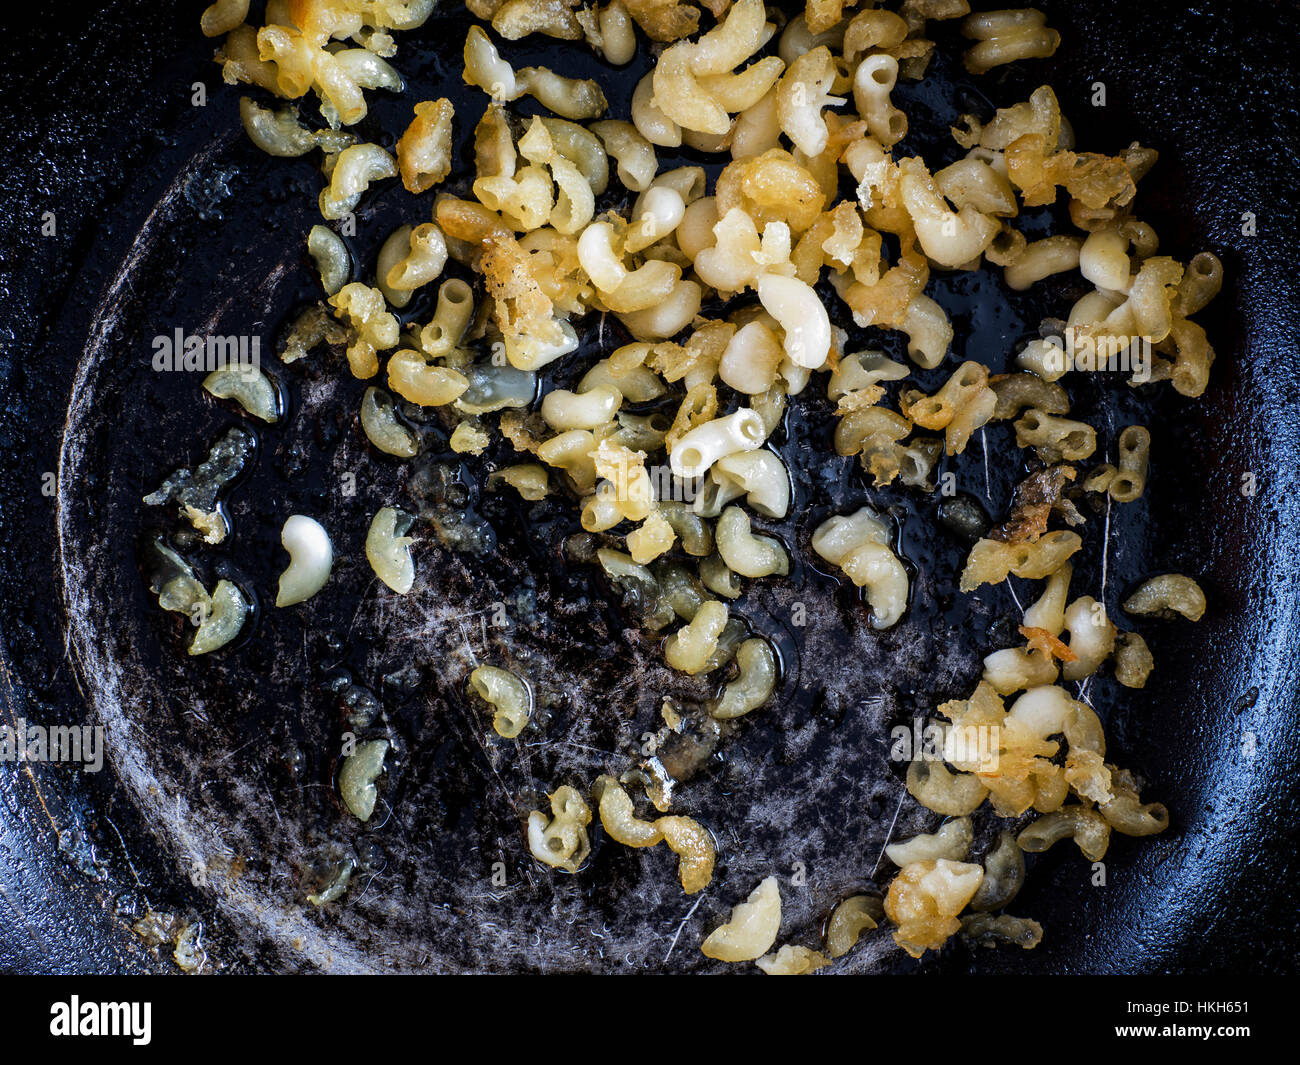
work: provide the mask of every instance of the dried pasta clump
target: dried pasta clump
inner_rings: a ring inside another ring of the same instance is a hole
[[[895,942],[913,957],[918,958],[927,950],[939,950],[962,925],[957,918],[980,886],[984,873],[979,865],[940,859],[913,863],[904,867],[891,883],[883,905],[885,914],[897,927],[894,936]]]

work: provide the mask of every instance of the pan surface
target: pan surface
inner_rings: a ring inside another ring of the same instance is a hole
[[[714,884],[697,900],[683,897],[667,855],[601,844],[577,877],[546,875],[528,859],[520,825],[551,789],[636,763],[666,694],[689,708],[713,693],[667,672],[610,591],[560,559],[574,525],[564,505],[526,509],[485,492],[431,423],[426,455],[410,469],[373,452],[354,424],[360,387],[323,354],[278,373],[289,402],[285,426],[259,433],[256,462],[229,494],[230,546],[201,556],[204,579],[229,578],[263,598],[252,632],[210,661],[185,658],[172,617],[158,611],[140,572],[150,539],[177,531],[173,515],[139,503],[173,469],[195,463],[238,416],[201,397],[195,375],[154,371],[151,339],[173,332],[259,337],[268,356],[285,320],[316,293],[302,249],[320,179],[308,160],[270,160],[252,148],[191,15],[128,4],[84,22],[6,34],[7,64],[52,87],[38,115],[9,87],[0,107],[16,137],[0,177],[9,204],[2,307],[5,486],[0,499],[4,714],[30,721],[100,723],[107,732],[107,771],[0,763],[0,970],[170,970],[170,952],[130,930],[153,913],[189,927],[200,967],[225,971],[687,971],[711,969],[697,942],[765,874],[786,877],[784,937],[809,944],[837,899],[888,880],[883,844],[936,823],[905,796],[886,746],[889,729],[969,691],[982,655],[1008,642],[1009,592],[954,597],[962,547],[934,530],[935,499],[871,491],[847,465],[799,458],[826,447],[826,405],[796,403],[780,443],[802,475],[792,520],[773,528],[803,556],[816,522],[869,500],[890,508],[917,581],[906,623],[884,637],[872,632],[848,592],[810,566],[746,598],[746,617],[778,642],[784,666],[780,701],[715,747],[707,734],[664,754],[698,769],[680,788],[681,808],[713,828],[722,854]],[[1031,954],[950,949],[915,964],[879,935],[839,964],[844,971],[1251,971],[1294,968],[1298,712],[1290,653],[1297,629],[1295,184],[1297,132],[1289,42],[1300,24],[1291,4],[1252,24],[1225,5],[1043,5],[1065,40],[1057,57],[972,81],[949,56],[911,97],[909,147],[933,158],[960,109],[1022,100],[1041,80],[1053,84],[1084,148],[1114,152],[1136,139],[1162,153],[1137,202],[1176,258],[1211,249],[1225,262],[1226,289],[1203,318],[1219,356],[1210,391],[1198,402],[1163,393],[1151,405],[1111,387],[1076,392],[1076,408],[1107,437],[1142,416],[1155,435],[1151,498],[1130,511],[1097,514],[1077,580],[1112,609],[1143,575],[1172,569],[1202,576],[1212,606],[1201,626],[1143,626],[1159,664],[1149,688],[1123,697],[1101,680],[1088,693],[1106,721],[1112,759],[1139,771],[1175,822],[1160,838],[1112,843],[1102,888],[1080,856],[1059,847],[1037,859],[1013,911],[1044,923],[1045,942]],[[958,329],[956,353],[1004,369],[1017,341],[1077,293],[1066,286],[1011,300],[987,282],[935,284]],[[466,19],[450,4],[398,52],[408,94],[375,103],[370,136],[402,129],[412,99],[453,95],[462,149],[477,112],[457,73]],[[315,514],[334,534],[340,562],[327,593],[294,613],[264,609],[282,564],[278,527],[290,512]],[[533,678],[545,730],[519,746],[489,741],[463,680],[476,662],[513,663]],[[386,503],[418,508],[425,521],[415,592],[402,601],[378,593],[360,550],[368,515]],[[394,742],[381,813],[363,830],[338,806],[333,781],[342,734],[353,729]],[[1006,467],[1007,441],[993,433],[946,469],[996,516],[1020,470]],[[365,200],[353,251],[368,266],[387,231],[428,209],[392,188]],[[354,865],[349,892],[318,911],[304,897]],[[598,64],[575,48],[564,53],[565,72],[590,75]],[[591,321],[585,353],[623,342]],[[860,331],[852,337],[898,353],[897,338]],[[523,41],[519,62],[546,62],[546,47]],[[383,710],[358,726],[357,697]]]

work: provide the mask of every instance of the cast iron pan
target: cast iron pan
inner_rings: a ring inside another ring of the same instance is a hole
[[[132,0],[3,32],[4,270],[1,297],[0,648],[5,719],[104,725],[109,757],[101,774],[53,764],[0,765],[0,971],[175,971],[171,944],[149,944],[131,928],[152,913],[189,927],[203,971],[699,971],[717,968],[698,952],[699,939],[768,872],[783,876],[784,939],[810,944],[838,898],[888,882],[883,843],[938,823],[906,798],[887,731],[970,689],[980,655],[1012,641],[1010,590],[954,595],[964,547],[936,525],[937,497],[869,489],[850,462],[824,459],[830,424],[824,401],[800,398],[777,439],[799,482],[792,519],[771,527],[803,556],[816,522],[869,500],[891,511],[915,580],[906,621],[884,636],[871,631],[852,591],[809,565],[744,599],[741,612],[778,643],[784,665],[780,699],[715,748],[677,740],[663,755],[695,771],[678,788],[680,807],[712,827],[722,851],[714,884],[699,898],[683,897],[667,852],[624,850],[595,834],[593,857],[577,876],[547,874],[527,858],[521,821],[553,787],[632,765],[667,693],[690,709],[713,692],[667,673],[617,597],[561,553],[574,525],[567,504],[528,507],[477,487],[503,453],[462,462],[431,421],[423,457],[406,466],[370,449],[354,420],[361,388],[327,352],[279,372],[290,416],[259,435],[256,463],[226,497],[235,535],[218,549],[190,551],[206,581],[229,577],[259,597],[258,614],[238,644],[204,660],[184,656],[180,622],[158,610],[141,574],[144,546],[159,533],[181,543],[175,514],[139,503],[174,468],[195,463],[240,414],[201,396],[196,375],[153,371],[151,338],[170,331],[259,336],[268,355],[288,316],[317,296],[303,248],[320,180],[310,161],[266,158],[240,132],[236,90],[222,85],[194,11]],[[1075,588],[1103,595],[1111,612],[1139,578],[1170,569],[1198,575],[1211,603],[1200,625],[1138,622],[1159,662],[1148,689],[1132,694],[1101,677],[1086,692],[1107,722],[1111,759],[1139,772],[1174,822],[1159,838],[1112,842],[1103,886],[1067,844],[1040,856],[1011,911],[1045,925],[1040,949],[986,951],[956,943],[913,963],[880,932],[837,965],[842,972],[1294,972],[1297,784],[1297,521],[1296,78],[1291,50],[1300,22],[1293,4],[1042,2],[1065,41],[1057,56],[972,79],[961,70],[952,26],[939,30],[942,56],[923,85],[903,91],[914,127],[902,149],[954,157],[946,129],[960,111],[1008,104],[1049,80],[1086,149],[1114,152],[1136,139],[1162,153],[1138,200],[1172,256],[1212,249],[1226,264],[1225,292],[1201,317],[1220,356],[1203,400],[1106,381],[1072,386],[1077,411],[1100,427],[1103,444],[1138,417],[1154,427],[1153,486],[1137,506],[1092,511]],[[955,353],[1003,370],[1019,342],[1078,293],[1073,281],[1010,297],[996,280],[937,277],[931,286],[958,326]],[[403,38],[397,64],[410,84],[401,100],[376,94],[362,133],[390,145],[416,99],[451,94],[462,149],[482,104],[459,86],[460,5]],[[394,742],[379,813],[364,827],[341,810],[333,784],[350,683],[383,704],[369,731]],[[268,610],[279,568],[278,527],[290,512],[315,514],[334,534],[340,562],[326,591],[301,609]],[[403,600],[379,593],[359,550],[370,513],[392,502],[425,515],[416,590]],[[538,689],[540,726],[518,742],[496,741],[463,685],[478,660],[526,669]],[[945,468],[997,518],[1022,470],[1002,425]],[[353,249],[364,272],[387,231],[428,211],[391,182],[363,202]],[[561,55],[563,70],[607,78],[614,100],[645,65],[611,76],[581,49],[531,40],[507,50],[521,64]],[[319,910],[303,901],[348,861],[358,869],[344,898]],[[588,321],[581,363],[624,338]],[[448,549],[433,523],[473,531],[481,552]],[[851,339],[899,354],[898,337],[856,329]],[[1045,232],[1050,211],[1025,217],[1031,233]],[[571,367],[547,376],[551,386],[577,379]]]

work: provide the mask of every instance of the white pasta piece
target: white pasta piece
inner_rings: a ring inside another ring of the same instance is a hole
[[[848,394],[875,388],[881,381],[897,381],[906,378],[910,372],[905,365],[889,359],[878,351],[863,351],[845,355],[833,370],[827,384],[827,398],[837,400]]]
[[[397,162],[389,153],[376,144],[362,143],[343,149],[334,165],[329,184],[320,194],[319,201],[320,212],[324,218],[332,220],[338,219],[352,212],[371,183],[377,180],[398,176]]]
[[[422,406],[444,406],[453,402],[466,392],[469,382],[463,373],[451,367],[431,363],[422,352],[411,349],[401,349],[393,354],[388,363],[387,371],[389,387],[409,402]]]
[[[400,595],[409,592],[414,582],[415,572],[410,546],[415,540],[406,535],[415,520],[411,516],[394,507],[382,507],[375,515],[370,524],[365,543],[366,557],[377,577],[394,592]]]
[[[1000,650],[992,653],[984,658],[982,679],[989,684],[1001,695],[1006,695],[1040,685],[1056,683],[1058,673],[1054,659],[1041,651],[1021,647]]]
[[[1117,632],[1115,625],[1109,620],[1103,604],[1087,596],[1081,596],[1068,606],[1064,614],[1065,625],[1070,637],[1068,643],[1070,651],[1076,656],[1075,660],[1062,662],[1062,679],[1069,681],[1079,680],[1094,673],[1114,649]]]
[[[769,93],[781,77],[785,64],[778,57],[770,56],[758,60],[739,71],[706,75],[699,78],[699,85],[725,112],[732,114],[744,111],[754,106]],[[688,146],[714,153],[725,151],[730,133],[715,137],[692,130],[685,130],[684,139]]]
[[[729,921],[716,929],[703,941],[701,949],[707,957],[726,962],[738,962],[756,960],[768,952],[775,943],[781,921],[781,901],[777,877],[769,876],[758,885],[745,901],[733,907]]]
[[[947,204],[935,181],[919,158],[907,158],[899,163],[899,192],[903,203],[916,228],[918,238],[925,254],[943,266],[955,268],[970,263],[984,251],[1001,229],[996,220],[968,206],[954,212]]]
[[[735,659],[739,672],[735,680],[726,685],[723,692],[710,706],[710,714],[719,721],[743,716],[764,705],[771,697],[776,685],[778,668],[775,651],[766,639],[756,637],[743,641],[737,649]]]
[[[1057,31],[1046,26],[1044,13],[1032,8],[973,13],[962,22],[962,34],[978,42],[964,55],[964,63],[971,73],[983,73],[994,67],[1022,59],[1052,56],[1060,43],[1061,37]]]
[[[637,817],[632,799],[618,781],[606,774],[596,778],[593,791],[602,825],[606,833],[617,842],[629,847],[640,848],[654,846],[663,840],[663,833],[655,823],[643,820]]]
[[[1101,289],[1125,293],[1132,287],[1131,264],[1128,253],[1128,242],[1117,230],[1105,229],[1091,232],[1083,242],[1078,254],[1078,268],[1083,277]]]
[[[639,198],[634,209],[634,220],[631,224],[624,244],[625,252],[636,253],[665,238],[675,230],[684,216],[686,204],[677,190],[661,185],[654,185]]]
[[[854,74],[853,91],[858,113],[867,124],[870,135],[887,149],[906,135],[908,125],[906,115],[892,104],[890,96],[898,77],[898,61],[892,56],[882,53],[866,56],[860,61]]]
[[[923,293],[919,293],[911,301],[900,327],[908,337],[908,356],[921,368],[931,369],[939,365],[945,356],[953,337],[953,329],[945,311],[938,303]]]
[[[203,34],[208,37],[216,37],[231,32],[247,20],[251,0],[216,0],[203,11],[200,20],[200,27]]]
[[[546,68],[525,68],[516,72],[509,62],[504,60],[480,26],[472,26],[467,34],[463,54],[464,62],[463,79],[465,83],[483,89],[496,102],[514,101],[526,94],[531,95],[546,107],[562,117],[577,121],[599,117],[607,109],[607,102],[597,83],[588,79],[572,79],[561,76]]]
[[[820,46],[801,55],[791,62],[777,87],[777,107],[780,127],[799,151],[810,157],[818,155],[825,150],[829,137],[826,121],[821,112],[823,108],[837,106],[846,102],[844,98],[830,95],[830,90],[836,79],[837,73],[829,48]]]
[[[1203,591],[1193,579],[1184,575],[1175,573],[1153,577],[1144,582],[1123,604],[1123,609],[1132,614],[1151,614],[1169,617],[1178,614],[1191,621],[1198,621],[1204,614],[1206,607],[1206,599]]]
[[[1079,266],[1081,242],[1079,238],[1067,235],[1054,235],[1028,244],[1016,260],[1004,268],[1004,277],[1009,287],[1016,290],[1025,290],[1044,278],[1054,274],[1067,272]]]
[[[661,302],[640,311],[619,311],[619,320],[638,341],[651,341],[677,335],[694,321],[706,292],[698,283],[683,277]]]
[[[740,207],[733,207],[713,222],[707,237],[701,226],[711,216],[716,216],[717,209],[715,200],[710,207],[702,210],[700,220],[693,219],[699,228],[687,238],[692,244],[701,244],[694,263],[697,274],[704,282],[724,295],[740,291],[755,284],[762,269],[758,259],[763,255],[762,242],[752,217]],[[773,222],[773,240],[777,237],[782,227],[788,239],[788,227]]]
[[[735,69],[764,45],[775,29],[767,22],[766,8],[762,0],[735,0],[718,26],[700,37],[691,50],[691,68],[696,75],[724,73]]]
[[[532,692],[526,682],[512,672],[494,666],[480,665],[470,674],[470,681],[476,693],[494,708],[493,729],[504,738],[515,738],[520,734],[530,719],[533,702]]]
[[[615,234],[613,226],[606,222],[593,222],[584,230],[577,243],[577,253],[580,264],[594,285],[602,292],[615,292],[629,274],[621,256],[614,248]]]
[[[600,49],[607,61],[616,66],[626,65],[635,56],[637,44],[633,22],[621,0],[612,0],[597,12],[597,20],[601,42]]]
[[[643,358],[651,350],[649,344],[626,345],[616,351],[608,358],[595,363],[579,382],[577,391],[581,393],[597,386],[604,386],[619,392],[627,402],[639,404],[650,402],[662,396],[667,391],[663,379],[641,362],[632,363],[622,358],[633,349],[641,349]],[[648,425],[659,420],[653,414],[646,420],[634,415],[626,415],[619,418],[624,427],[634,424]],[[652,450],[662,446],[664,436],[661,431],[654,440]]]
[[[1043,629],[1053,636],[1059,636],[1065,627],[1065,612],[1069,587],[1074,567],[1067,561],[1047,577],[1046,587],[1038,600],[1024,611],[1024,626]]]
[[[494,101],[508,101],[518,99],[524,92],[518,83],[514,69],[508,61],[504,60],[481,27],[472,26],[466,36],[463,55],[464,66],[463,75],[465,83],[483,89]]]
[[[732,337],[723,353],[718,366],[718,376],[728,386],[748,395],[764,393],[772,387],[784,356],[783,346],[772,331],[762,321],[751,321],[742,326]]]
[[[314,519],[301,515],[292,515],[285,521],[281,534],[281,543],[290,556],[290,563],[280,577],[276,602],[276,607],[285,607],[301,603],[317,594],[329,579],[333,561],[332,545],[326,530]]]
[[[828,562],[842,570],[856,586],[867,588],[867,599],[872,611],[872,627],[881,630],[890,627],[898,621],[907,606],[909,583],[905,567],[889,546],[889,528],[870,508],[865,507],[851,515],[832,517],[813,530],[812,549]]]
[[[796,366],[812,370],[821,368],[825,363],[830,351],[832,337],[828,314],[820,299],[811,287],[798,279],[775,274],[766,274],[758,280],[758,294],[763,307],[782,327],[784,334],[784,348],[787,355]]]
[[[338,780],[340,796],[348,810],[361,821],[369,821],[378,800],[378,790],[375,782],[383,772],[383,763],[390,746],[388,740],[372,740],[358,744],[353,752],[342,760]]]
[[[776,90],[772,89],[756,103],[739,114],[733,123],[731,134],[731,153],[733,159],[758,157],[771,149],[780,147],[782,132]]]
[[[335,296],[347,282],[351,274],[351,261],[346,245],[340,236],[327,226],[318,224],[313,226],[308,235],[308,252],[317,266],[323,288],[328,296]]]
[[[775,954],[767,954],[756,960],[755,964],[767,975],[803,975],[810,974],[831,964],[830,959],[816,951],[801,945],[784,944]]]
[[[1015,216],[1018,212],[1015,191],[1005,174],[1005,163],[1000,155],[993,156],[993,161],[972,155],[959,160],[937,172],[933,177],[943,195],[958,208],[969,206],[982,213],[1007,217]]]
[[[720,459],[730,454],[757,449],[766,437],[766,428],[760,416],[752,408],[744,407],[725,417],[713,419],[688,431],[677,440],[670,453],[670,464],[673,474],[686,480],[701,477]]]
[[[777,519],[785,517],[788,512],[791,498],[791,487],[789,473],[779,456],[770,451],[760,449],[725,456],[716,463],[713,471],[715,475],[735,482],[745,493],[747,503],[760,514]]]
[[[707,670],[727,621],[728,610],[725,604],[711,600],[702,604],[693,619],[679,629],[666,640],[664,646],[665,661],[672,668],[693,675]]]
[[[448,256],[447,244],[440,228],[434,223],[424,223],[409,232],[407,254],[389,267],[383,277],[387,290],[408,295],[415,290],[437,279],[445,266]]]
[[[587,803],[573,786],[564,785],[549,796],[552,814],[549,819],[540,811],[531,812],[528,819],[527,834],[530,851],[537,860],[550,867],[572,873],[576,872],[590,853],[590,845],[586,826],[591,822],[591,812]]]
[[[279,419],[281,406],[278,392],[274,383],[258,366],[240,364],[215,370],[206,377],[202,383],[203,390],[218,398],[236,400],[247,413],[267,423],[275,423]]]
[[[654,103],[653,71],[644,76],[634,90],[630,107],[631,118],[637,132],[651,145],[663,147],[680,147],[682,143],[682,128],[661,111]]]
[[[887,845],[885,855],[897,866],[902,868],[915,862],[945,859],[956,862],[964,861],[973,840],[973,828],[969,817],[959,817],[945,823],[936,833],[918,835],[905,842]]]
[[[752,534],[750,517],[738,507],[732,505],[722,512],[715,529],[715,540],[718,552],[729,569],[742,576],[754,578],[775,575],[786,576],[789,571],[789,559],[783,547],[774,538]]]
[[[571,430],[559,434],[540,445],[537,450],[538,459],[550,466],[564,470],[569,476],[575,490],[580,494],[586,494],[594,488],[596,479],[596,468],[591,456],[596,446],[596,442],[591,432],[583,430]]]
[[[628,190],[635,192],[642,192],[649,188],[658,170],[658,163],[653,146],[629,121],[607,120],[591,124],[590,129],[600,138],[609,157],[616,161],[618,178]]]
[[[607,385],[597,385],[580,392],[575,392],[559,389],[549,392],[542,401],[541,412],[543,418],[551,428],[559,432],[577,429],[582,430],[592,430],[612,422],[622,402],[622,394],[616,389]]]
[[[236,637],[241,630],[252,608],[237,586],[232,582],[222,579],[215,586],[208,605],[208,609],[193,637],[187,651],[188,655],[193,656],[212,652],[224,646]]]

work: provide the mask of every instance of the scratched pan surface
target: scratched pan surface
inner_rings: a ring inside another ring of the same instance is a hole
[[[502,452],[461,463],[431,422],[422,459],[404,466],[368,447],[353,418],[361,389],[327,353],[280,371],[289,417],[259,434],[255,464],[226,497],[234,534],[220,549],[191,552],[205,581],[232,578],[259,598],[255,620],[238,644],[204,660],[183,656],[180,627],[152,601],[140,573],[143,546],[180,530],[171,514],[139,503],[175,467],[195,463],[239,415],[201,396],[196,375],[151,370],[152,337],[173,331],[258,336],[268,354],[287,317],[315,296],[302,248],[320,179],[307,160],[271,160],[251,148],[189,13],[124,2],[52,25],[6,29],[4,203],[0,617],[4,720],[105,726],[105,771],[0,763],[0,971],[174,971],[166,949],[151,949],[129,928],[149,911],[175,914],[200,927],[206,967],[223,971],[709,971],[697,943],[762,876],[784,875],[784,939],[810,944],[838,898],[887,883],[884,842],[936,824],[905,795],[885,742],[888,730],[971,688],[980,656],[1012,640],[1008,591],[955,596],[962,546],[934,525],[938,498],[869,489],[848,461],[827,460],[827,407],[801,396],[777,437],[798,484],[793,518],[772,528],[806,558],[809,531],[828,514],[871,502],[889,509],[915,578],[911,610],[895,631],[874,634],[851,590],[808,565],[742,599],[741,613],[780,646],[781,697],[720,743],[675,741],[661,755],[681,772],[678,806],[711,826],[721,847],[716,879],[700,898],[683,897],[666,850],[628,851],[594,834],[592,858],[577,876],[549,875],[527,859],[521,823],[554,786],[633,766],[666,694],[690,709],[713,691],[668,673],[611,592],[561,555],[574,526],[566,504],[525,507],[477,487]],[[1136,139],[1162,151],[1138,203],[1175,257],[1210,248],[1223,258],[1229,282],[1204,320],[1220,358],[1203,401],[1138,397],[1112,381],[1072,392],[1105,441],[1139,416],[1156,428],[1149,499],[1120,511],[1091,513],[1077,581],[1112,609],[1143,574],[1178,569],[1203,576],[1212,609],[1200,626],[1141,624],[1159,664],[1148,690],[1124,698],[1102,677],[1086,693],[1106,720],[1113,760],[1140,771],[1175,823],[1156,840],[1112,842],[1104,888],[1065,845],[1039,857],[1012,912],[1041,920],[1047,935],[1034,953],[960,946],[912,963],[880,932],[836,966],[840,971],[1107,972],[1294,969],[1297,787],[1297,704],[1290,658],[1297,631],[1295,185],[1297,132],[1290,42],[1300,25],[1293,5],[1272,5],[1257,24],[1227,4],[1042,4],[1066,39],[1057,57],[973,81],[949,57],[905,97],[914,128],[903,148],[951,159],[945,129],[961,110],[1008,104],[1050,79],[1085,148],[1114,152]],[[957,324],[956,354],[1003,369],[1016,343],[1078,293],[1067,282],[1030,297],[1007,294],[995,280],[938,278],[932,287]],[[464,17],[453,12],[404,37],[397,62],[410,86],[402,100],[376,98],[362,133],[390,145],[416,98],[451,95],[462,149],[481,106],[457,82]],[[363,827],[340,808],[333,785],[348,683],[364,687],[383,707],[369,731],[394,743],[377,815]],[[317,515],[334,534],[339,561],[328,589],[301,609],[267,610],[279,569],[278,526],[293,511]],[[422,513],[417,588],[403,600],[379,593],[360,552],[368,516],[387,503]],[[463,690],[466,673],[479,661],[514,664],[536,684],[540,724],[518,743],[495,740]],[[996,517],[1022,470],[999,426],[946,469]],[[363,200],[354,250],[364,272],[387,231],[428,211],[397,188]],[[616,101],[637,74],[603,72],[582,50],[563,45],[562,69],[602,77]],[[304,901],[346,861],[358,868],[343,899],[318,910]],[[582,363],[624,339],[587,321]],[[858,329],[851,339],[898,353],[897,339]],[[508,52],[522,62],[545,61],[546,48],[528,43]],[[207,107],[190,105],[194,81],[207,84]],[[1090,106],[1093,82],[1105,82],[1106,108]],[[451,549],[435,528],[473,534]],[[1256,214],[1257,236],[1241,235],[1242,212]]]

